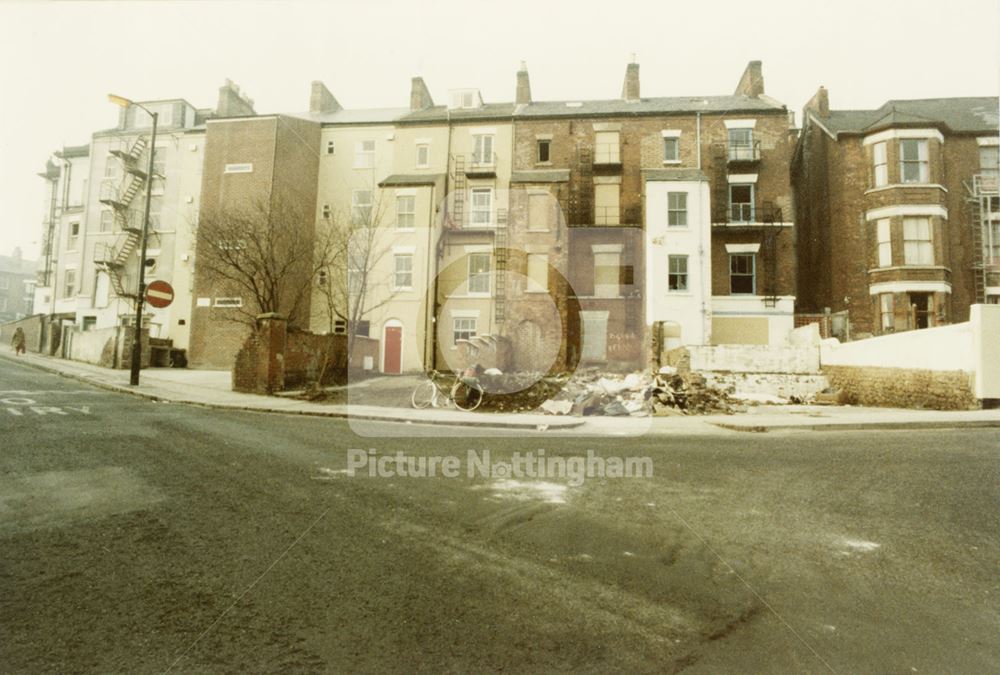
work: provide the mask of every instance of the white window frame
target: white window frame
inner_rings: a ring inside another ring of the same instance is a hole
[[[676,136],[664,136],[662,140],[663,142],[663,162],[668,164],[680,162],[680,138]],[[672,147],[672,153],[669,151]]]
[[[889,184],[888,167],[887,141],[873,143],[873,187],[882,187]]]
[[[689,282],[689,268],[688,264],[689,256],[681,254],[672,254],[668,256],[668,270],[667,289],[669,293],[686,293],[690,291]],[[676,277],[676,285],[674,282],[674,277]]]
[[[481,133],[473,134],[473,150],[472,163],[481,166],[493,166],[495,163],[495,134]]]
[[[667,223],[668,227],[684,228],[688,227],[687,192],[667,192],[667,199],[668,204],[667,213]]]
[[[594,217],[595,225],[617,225],[621,223],[621,187],[620,183],[595,183],[594,190]],[[598,194],[614,194],[613,205],[606,202],[598,198]]]
[[[891,293],[881,293],[879,297],[880,327],[883,333],[895,328],[894,327],[894,295]]]
[[[77,291],[76,284],[76,268],[68,268],[64,270],[63,289],[63,297],[66,298],[73,297]]]
[[[540,138],[536,140],[536,163],[541,164],[552,164],[552,139],[548,138]],[[541,151],[543,146],[545,146],[547,158],[542,160],[541,156]]]
[[[489,296],[492,290],[492,254],[488,252],[474,252],[468,254],[467,271],[467,294],[471,296]],[[479,269],[480,265],[473,264],[474,262],[486,260],[485,270]]]
[[[372,190],[352,190],[351,203],[351,215],[352,223],[356,225],[371,225],[373,202],[374,197]],[[363,194],[368,194],[368,202],[362,201],[358,198]]]
[[[409,194],[396,194],[396,230],[409,231],[415,229],[416,201],[415,195]]]
[[[376,142],[372,139],[366,139],[355,142],[355,151],[353,164],[353,168],[358,169],[370,169],[375,167],[375,156]]]
[[[728,195],[729,199],[729,222],[737,223],[756,222],[756,216],[755,209],[756,187],[754,183],[730,183]],[[748,187],[750,190],[750,202],[733,202],[733,189],[740,187]],[[734,204],[740,204],[739,218],[734,217]],[[746,205],[749,205],[749,215],[747,212]]]
[[[393,291],[413,290],[413,262],[414,255],[411,253],[396,253],[393,257]]]
[[[417,142],[415,148],[415,167],[419,169],[422,168],[430,168],[430,162],[431,144],[428,142]],[[421,153],[425,154],[423,158],[421,158]]]
[[[621,163],[620,148],[620,132],[612,130],[604,130],[600,131],[595,131],[594,152],[594,164],[617,164]]]
[[[728,158],[731,160],[741,160],[745,161],[757,159],[754,152],[754,131],[752,127],[732,127],[727,129],[727,144]]]
[[[99,232],[104,233],[109,233],[114,231],[114,212],[110,209],[102,209],[100,213],[99,224]]]
[[[892,267],[891,223],[890,218],[884,218],[876,221],[877,255],[879,268]]]
[[[728,256],[730,284],[730,295],[745,296],[753,296],[757,295],[756,278],[756,263],[757,255],[754,253],[729,253]],[[745,277],[750,276],[752,285],[751,292],[733,292],[733,280],[734,276]],[[750,274],[741,273],[737,274],[733,272],[733,261],[738,258],[750,258],[751,262],[751,269]]]
[[[490,227],[493,223],[493,188],[470,188],[469,208],[469,226],[474,228],[479,227]],[[478,196],[486,196],[486,205],[477,205],[476,200]]]
[[[934,256],[933,227],[930,217],[903,217],[904,265],[911,266],[925,266],[934,264]]]
[[[478,321],[477,317],[454,317],[452,329],[452,342],[453,346],[457,346],[459,340],[468,340],[477,335]]]
[[[929,166],[928,143],[927,139],[899,139],[898,143],[899,155],[899,161],[900,183],[909,184],[926,184],[929,180]],[[904,148],[915,143],[917,150],[917,159],[904,159]],[[906,176],[906,168],[911,165],[916,165],[918,168],[918,174],[917,178],[908,180]]]

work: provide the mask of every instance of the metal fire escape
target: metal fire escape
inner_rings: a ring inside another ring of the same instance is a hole
[[[576,180],[570,181],[569,207],[570,225],[594,225],[594,219],[592,211],[593,191],[593,151],[591,147],[578,143],[576,150]]]
[[[971,182],[965,182],[970,213],[971,268],[973,273],[974,293],[975,304],[985,303],[987,299],[988,276],[991,269],[991,263],[995,264],[991,254],[987,252],[987,242],[990,241],[992,224],[996,219],[1000,219],[1000,183],[996,172],[984,172],[973,176]],[[998,245],[993,241],[993,246]]]
[[[506,320],[507,288],[507,272],[509,255],[508,240],[508,218],[506,209],[497,209],[495,236],[494,240],[495,274],[495,291],[494,310],[495,322],[500,329]]]
[[[116,149],[109,153],[121,160],[125,175],[120,185],[107,184],[102,186],[101,203],[111,207],[114,215],[114,223],[121,234],[116,246],[106,245],[95,254],[95,262],[107,272],[113,289],[119,297],[135,299],[136,295],[133,289],[127,287],[124,271],[127,263],[140,241],[142,232],[141,221],[142,214],[131,207],[136,196],[150,178],[142,167],[141,160],[149,143],[146,137],[140,135],[128,149]]]
[[[764,265],[763,299],[765,306],[772,307],[776,306],[779,299],[778,286],[778,250],[777,241],[782,229],[782,210],[770,202],[763,202],[759,219],[763,226],[761,248]]]

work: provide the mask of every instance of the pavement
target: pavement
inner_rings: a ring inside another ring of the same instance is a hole
[[[749,432],[883,429],[892,430],[1000,427],[1000,410],[938,411],[850,406],[776,405],[751,406],[745,414],[661,417],[573,417],[526,413],[494,413],[439,409],[418,410],[402,407],[312,402],[283,396],[264,396],[231,391],[230,371],[156,368],[142,370],[139,387],[129,385],[129,372],[29,353],[17,356],[8,348],[0,348],[0,357],[95,385],[102,388],[164,402],[247,411],[345,418],[351,420],[356,432],[364,436],[386,436],[380,423],[391,422],[418,425],[433,425],[442,429],[488,428],[522,432],[544,431],[551,434],[618,436],[638,436],[650,433],[697,435]]]

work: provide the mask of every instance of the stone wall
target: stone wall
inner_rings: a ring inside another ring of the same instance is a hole
[[[820,360],[819,350],[816,346],[778,347],[763,345],[717,345],[715,346],[693,346],[687,347],[690,353],[690,369],[697,371],[718,371],[756,373],[815,374],[819,372]]]
[[[843,390],[852,404],[871,406],[947,410],[977,409],[979,405],[973,390],[973,374],[963,371],[948,371],[857,366],[824,366],[823,371],[833,387]]]

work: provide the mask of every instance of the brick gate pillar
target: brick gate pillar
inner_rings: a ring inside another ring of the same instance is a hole
[[[284,389],[285,369],[285,355],[287,331],[287,321],[285,317],[274,313],[268,313],[257,316],[257,325],[258,339],[262,349],[258,363],[258,383],[262,384],[265,391],[269,394]]]

